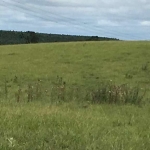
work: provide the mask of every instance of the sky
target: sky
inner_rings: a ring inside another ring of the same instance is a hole
[[[84,35],[106,37],[117,38],[123,40],[150,40],[150,0],[0,0],[0,30],[28,31],[32,31],[44,33],[64,34],[77,35]]]

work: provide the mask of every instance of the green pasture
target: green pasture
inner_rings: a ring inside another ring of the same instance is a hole
[[[57,43],[36,44],[18,45],[0,46],[0,136],[0,149],[5,150],[9,149],[20,150],[110,150],[150,150],[150,121],[149,117],[150,111],[150,46],[150,42],[146,41],[108,41],[106,42],[79,42]]]

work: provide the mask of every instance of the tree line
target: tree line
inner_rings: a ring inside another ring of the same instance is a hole
[[[32,31],[28,31],[24,32],[20,31],[10,31],[0,30],[0,45],[17,44],[23,44],[36,43],[40,43],[57,42],[63,42],[80,41],[105,41],[114,40],[118,40],[120,39],[104,37],[92,36],[81,36],[73,35],[55,34],[37,33],[36,33]]]

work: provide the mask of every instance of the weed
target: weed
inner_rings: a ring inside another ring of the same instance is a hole
[[[35,93],[36,99],[37,99],[41,98],[42,94],[41,84],[41,80],[39,78],[35,84]]]
[[[30,84],[28,84],[27,95],[27,100],[28,102],[32,101],[34,96],[33,93],[33,86]]]
[[[47,99],[48,97],[53,101],[70,101],[74,100],[76,101],[80,100],[85,101],[90,101],[93,103],[97,103],[102,104],[100,103],[117,104],[129,104],[127,103],[134,104],[141,104],[142,101],[145,95],[146,91],[141,90],[138,86],[132,88],[130,87],[126,84],[120,85],[116,85],[111,82],[113,81],[107,82],[102,82],[97,86],[93,87],[89,87],[87,88],[83,86],[67,86],[66,88],[66,83],[63,79],[62,77],[57,77],[57,79],[50,87],[46,87],[41,84],[45,84],[39,79],[34,83],[36,84],[30,83],[29,83],[26,90],[25,91],[27,94],[27,102],[30,102],[36,99],[36,100],[41,99]],[[23,97],[24,93],[20,86],[17,92],[15,93],[16,101],[19,102],[25,97]],[[5,96],[7,99],[8,95],[8,82],[9,81],[5,80]],[[25,84],[21,86],[25,87]],[[11,88],[10,91],[12,90]]]
[[[107,83],[109,84],[103,84],[96,90],[91,92],[92,97],[92,101],[95,103],[107,103],[112,104],[116,103],[121,104],[119,103],[126,104],[128,103],[133,104],[139,104],[141,103],[143,98],[145,95],[146,91],[142,92],[139,87],[130,88],[128,85],[124,84],[119,86],[120,85],[114,85]]]
[[[22,89],[19,87],[18,91],[15,93],[17,103],[18,102],[22,101],[21,100],[21,97]]]
[[[133,77],[133,75],[128,72],[125,74],[125,78],[130,79],[134,78]]]
[[[146,63],[142,65],[142,71],[147,71],[148,70],[148,66],[149,62],[146,62]]]
[[[8,82],[5,77],[4,87],[5,97],[7,100],[8,94],[8,87],[7,84]]]
[[[18,77],[16,75],[13,80],[14,83],[18,83]]]
[[[12,147],[10,148],[15,147],[16,143],[16,141],[12,136],[11,138],[7,138],[9,147]]]
[[[65,100],[65,94],[66,86],[66,82],[61,83],[63,84],[57,86],[57,89],[58,99]]]
[[[139,104],[141,104],[142,100],[144,97],[146,93],[146,90],[142,91],[139,87],[130,88],[126,86],[124,88],[124,96],[123,94],[124,98],[124,103]]]

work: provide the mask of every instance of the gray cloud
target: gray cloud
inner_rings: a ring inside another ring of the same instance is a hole
[[[117,0],[79,0],[81,1],[73,0],[27,0],[4,0],[0,2],[0,29],[11,30],[21,30],[25,31],[28,30],[32,30],[38,32],[56,33],[73,34],[93,35],[114,37],[122,39],[130,39],[134,40],[143,39],[150,39],[150,34],[148,30],[150,26],[150,0],[129,0],[125,1]]]

